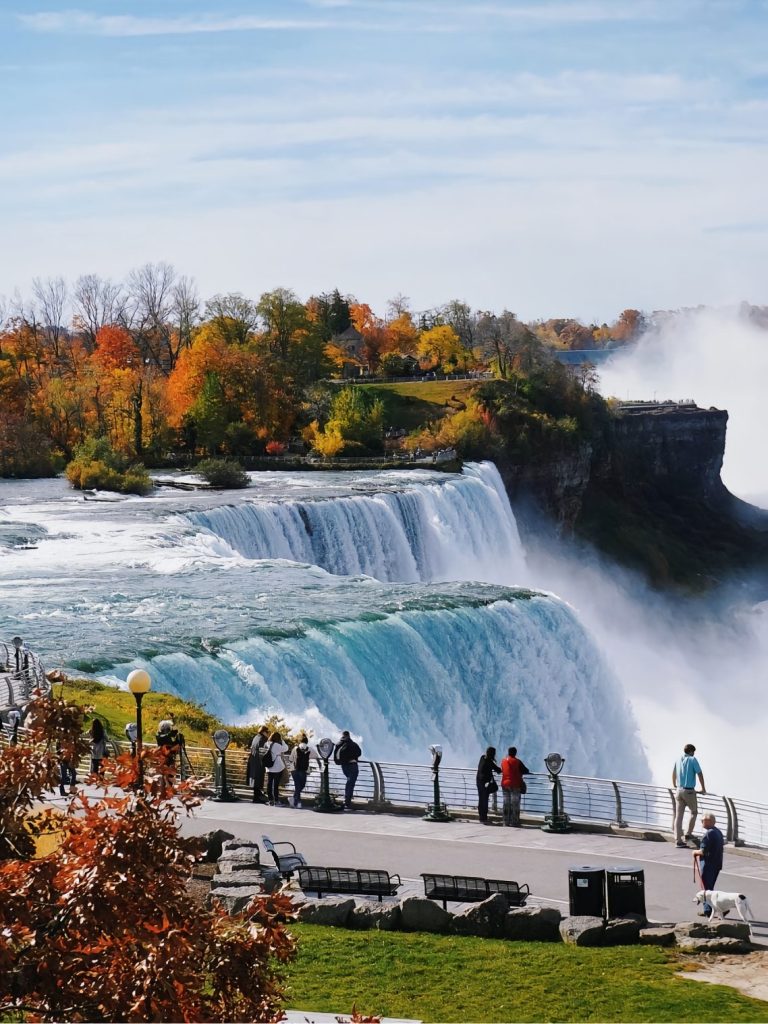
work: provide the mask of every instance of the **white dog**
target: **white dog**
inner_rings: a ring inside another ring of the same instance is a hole
[[[697,893],[693,901],[698,904],[708,903],[712,908],[711,920],[722,919],[728,911],[734,910],[742,921],[748,922],[754,919],[747,897],[742,894],[725,892],[717,890],[702,890]]]

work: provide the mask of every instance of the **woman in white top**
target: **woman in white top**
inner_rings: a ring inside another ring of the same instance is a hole
[[[279,791],[281,776],[286,767],[282,756],[288,753],[289,747],[283,743],[280,732],[273,732],[269,739],[268,748],[264,758],[264,764],[268,773],[267,794],[269,804],[277,805],[279,801]]]

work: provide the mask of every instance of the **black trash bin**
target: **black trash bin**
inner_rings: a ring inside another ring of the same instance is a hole
[[[606,869],[606,905],[608,917],[619,917],[635,914],[644,918],[646,914],[644,872],[643,868],[636,865],[614,866]]]
[[[569,911],[571,916],[586,916],[605,917],[605,869],[601,867],[580,866],[569,868]]]

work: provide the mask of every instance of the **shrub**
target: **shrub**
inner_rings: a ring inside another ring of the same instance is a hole
[[[218,459],[211,458],[202,461],[197,465],[195,471],[207,481],[212,487],[229,489],[244,488],[248,486],[250,481],[248,475],[240,464],[236,460]]]
[[[88,438],[75,449],[73,458],[66,468],[66,476],[74,488],[83,490],[95,488],[129,494],[146,494],[151,490],[153,485],[145,467],[138,464],[129,465],[126,458],[113,449],[106,438]]]
[[[275,440],[270,440],[266,446],[266,453],[272,456],[276,456],[284,454],[286,450],[286,445],[282,442]]]

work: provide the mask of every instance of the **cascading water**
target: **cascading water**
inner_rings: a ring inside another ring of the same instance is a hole
[[[135,661],[117,668],[121,678],[138,665],[148,668],[162,688],[215,708],[227,718],[253,722],[258,710],[272,708],[297,723],[328,729],[329,721],[363,736],[366,755],[383,760],[422,760],[428,744],[440,739],[453,763],[471,763],[490,741],[501,749],[517,741],[533,753],[561,744],[568,750],[570,771],[588,774],[608,773],[620,764],[625,778],[637,779],[646,775],[645,763],[626,703],[595,649],[571,611],[557,599],[522,592],[484,605],[435,610],[416,610],[334,623],[290,638],[253,637],[227,645],[213,658],[168,654],[147,662]]]
[[[0,587],[14,597],[0,606],[0,631],[24,634],[51,665],[58,662],[118,683],[138,664],[148,667],[157,687],[193,699],[230,722],[253,721],[271,710],[322,733],[346,727],[360,735],[367,756],[423,761],[428,743],[441,742],[453,763],[472,763],[489,741],[500,747],[517,742],[533,761],[555,746],[565,748],[571,772],[647,779],[649,773],[630,712],[619,687],[571,610],[555,597],[507,589],[526,576],[524,553],[507,497],[495,466],[481,463],[456,475],[422,472],[335,474],[255,474],[247,492],[183,495],[163,489],[150,498],[84,504],[59,481],[24,487],[16,504],[7,499],[15,485],[7,484],[2,500],[10,537],[0,561]],[[16,536],[33,537],[32,544],[16,545]]]
[[[314,501],[251,502],[190,513],[189,519],[224,540],[233,550],[250,559],[282,558],[320,566],[333,574],[344,575],[366,574],[383,581],[402,582],[469,579],[510,584],[520,581],[524,570],[524,553],[509,502],[496,467],[489,463],[468,466],[460,476],[450,476],[397,490]]]

